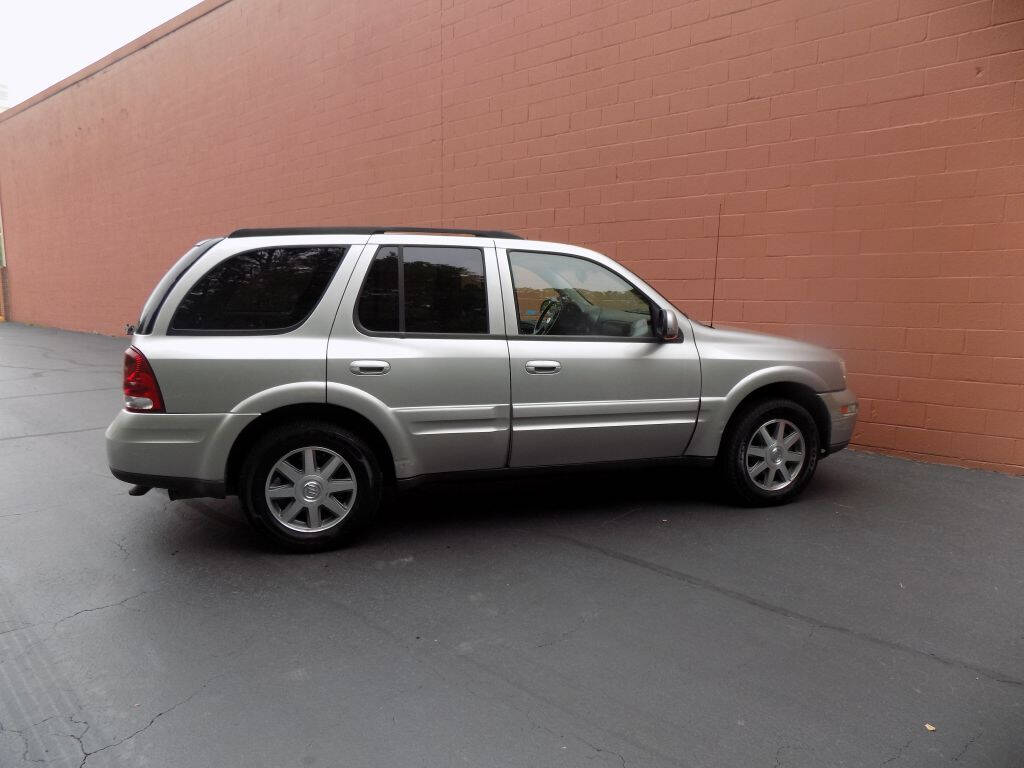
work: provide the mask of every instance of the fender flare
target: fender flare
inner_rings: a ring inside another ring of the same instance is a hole
[[[828,385],[820,376],[805,368],[789,365],[776,365],[753,371],[734,385],[724,397],[702,397],[697,427],[686,454],[694,456],[712,457],[717,455],[725,428],[738,407],[751,394],[764,387],[775,384],[794,384],[804,386],[816,393],[828,390]]]
[[[300,381],[280,385],[255,393],[233,407],[231,413],[261,415],[285,406],[313,403],[325,403],[324,383],[320,381]]]
[[[362,390],[351,386],[334,382],[326,382],[326,403],[342,407],[357,413],[377,428],[387,443],[394,460],[396,477],[401,479],[419,474],[419,466],[406,432],[393,412],[385,403]]]
[[[254,418],[288,406],[315,404],[335,405],[349,410],[364,418],[379,431],[387,444],[394,459],[396,476],[400,478],[418,474],[418,467],[409,440],[397,419],[385,403],[360,389],[335,382],[313,381],[303,381],[279,385],[252,395],[236,405],[230,413]]]

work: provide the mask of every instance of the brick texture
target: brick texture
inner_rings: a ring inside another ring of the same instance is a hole
[[[0,115],[0,191],[9,266],[12,317],[19,321],[113,334],[132,318],[161,272],[196,239],[242,226],[391,222],[512,229],[529,236],[588,245],[621,260],[697,320],[724,323],[821,342],[844,354],[863,408],[856,444],[911,456],[1024,474],[1024,20],[1018,0],[444,0],[361,3],[210,0],[197,14],[26,107]]]

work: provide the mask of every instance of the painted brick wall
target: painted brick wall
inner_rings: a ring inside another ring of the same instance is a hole
[[[174,21],[82,79],[0,117],[0,196],[8,255],[13,319],[111,334],[132,318],[158,276],[193,240],[242,226],[392,222],[505,228],[595,247],[625,262],[697,319],[726,323],[818,341],[843,353],[864,407],[856,443],[922,457],[1024,473],[1024,8],[1023,0],[693,0],[382,0],[375,2],[209,0],[182,23]]]

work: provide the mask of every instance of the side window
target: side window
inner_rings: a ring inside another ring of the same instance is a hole
[[[360,322],[366,329],[379,332],[398,332],[400,328],[399,278],[400,272],[399,247],[386,247],[380,249],[376,255],[363,285],[359,299],[358,310]]]
[[[345,247],[282,247],[255,250],[237,254],[214,267],[195,283],[177,307],[170,324],[170,333],[269,332],[290,330],[304,323],[320,300],[345,253]]]
[[[482,250],[476,248],[432,246],[382,246],[375,256],[363,285],[357,304],[357,319],[366,331],[388,333],[463,334],[488,334],[486,285]]]
[[[653,337],[652,307],[647,298],[628,282],[612,271],[588,259],[558,254],[511,251],[509,257],[516,303],[520,335],[644,337]]]
[[[198,260],[204,254],[224,238],[215,238],[201,241],[194,246],[171,267],[154,289],[143,307],[136,329],[137,334],[146,335],[151,333],[157,316],[168,295],[177,283]]]

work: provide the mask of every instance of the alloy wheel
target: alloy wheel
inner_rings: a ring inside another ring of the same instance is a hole
[[[280,523],[291,530],[308,533],[325,531],[341,522],[350,512],[356,499],[357,489],[356,476],[348,462],[334,450],[319,446],[310,446],[291,451],[274,464],[268,474],[265,485],[265,497],[268,507]]]
[[[805,464],[806,452],[804,437],[800,429],[791,421],[780,418],[775,418],[766,422],[753,432],[745,451],[745,468],[752,482],[759,488],[766,491],[779,491],[791,485],[798,477]]]

